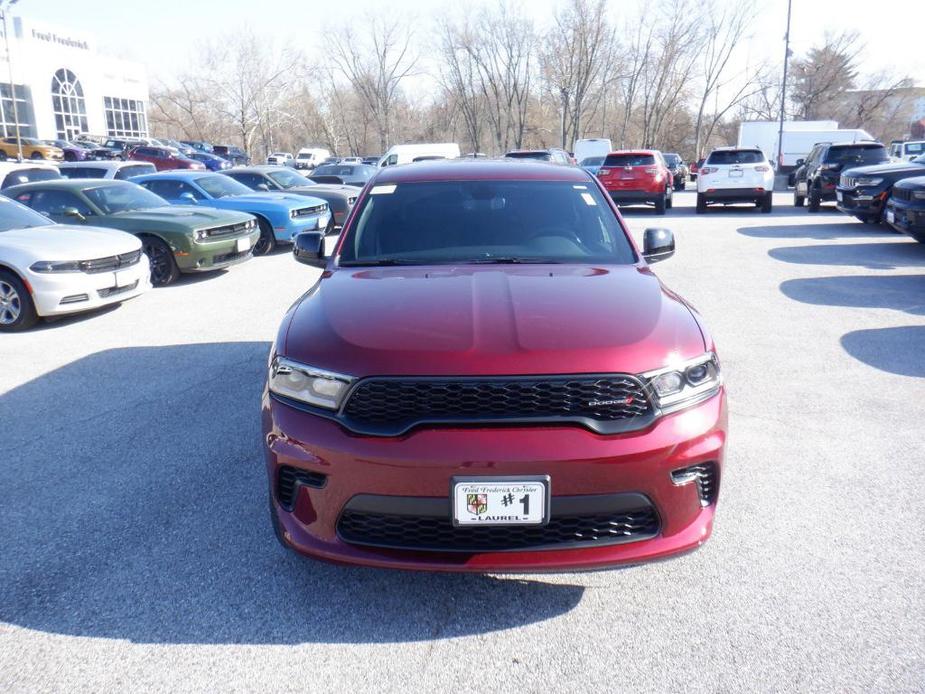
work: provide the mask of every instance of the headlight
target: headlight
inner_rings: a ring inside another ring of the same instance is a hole
[[[674,366],[664,368],[641,374],[642,379],[655,403],[662,413],[672,412],[695,404],[715,394],[722,383],[721,373],[718,360],[715,354],[709,352],[697,358]]]
[[[883,179],[881,178],[860,177],[855,180],[856,186],[877,186],[882,183]]]
[[[911,196],[915,199],[920,200],[925,200],[925,190],[920,190],[922,191],[913,191]]]
[[[30,266],[30,269],[35,272],[44,273],[67,272],[81,272],[80,261],[37,261]]]
[[[351,384],[355,379],[350,376],[335,373],[320,369],[277,356],[272,361],[269,368],[268,383],[269,390],[275,394],[322,408],[334,410],[338,409]]]

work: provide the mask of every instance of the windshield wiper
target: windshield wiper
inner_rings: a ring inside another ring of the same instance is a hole
[[[418,265],[425,264],[420,261],[411,259],[397,258],[384,258],[382,259],[358,260],[341,262],[339,266],[387,266],[410,265]]]
[[[466,260],[458,261],[464,264],[553,264],[558,264],[560,261],[550,259],[512,256],[495,256]]]

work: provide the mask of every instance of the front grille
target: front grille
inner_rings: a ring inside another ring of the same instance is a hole
[[[225,263],[245,258],[251,254],[251,250],[246,250],[248,251],[226,253],[213,256],[213,265]]]
[[[372,378],[360,382],[350,394],[343,411],[344,422],[349,428],[366,433],[386,435],[401,433],[418,424],[435,423],[451,424],[497,422],[526,423],[570,421],[583,424],[596,431],[611,433],[641,426],[653,412],[645,390],[640,382],[630,375],[593,376],[473,378],[440,379],[436,378]]]
[[[81,261],[79,265],[81,270],[86,273],[92,274],[106,272],[110,272],[129,267],[135,264],[139,261],[142,252],[140,249],[128,253],[85,261]]]
[[[608,545],[650,539],[659,533],[659,520],[654,508],[648,505],[634,510],[582,515],[553,515],[546,526],[533,526],[455,527],[448,516],[414,516],[364,512],[347,509],[342,513],[337,526],[338,534],[343,541],[351,544],[420,551],[465,552],[555,549],[570,547]]]
[[[840,187],[845,188],[853,188],[857,185],[855,177],[846,176],[845,174],[840,177]]]
[[[203,235],[208,238],[217,238],[226,236],[243,234],[249,230],[249,222],[243,222],[231,225],[225,225],[203,230]]]
[[[325,211],[327,204],[322,204],[316,206],[301,208],[294,210],[292,214],[293,218],[297,218],[320,214]]]
[[[297,485],[301,484],[315,488],[323,488],[326,482],[326,475],[299,469],[288,466],[281,466],[278,472],[276,490],[277,498],[282,506],[288,510],[293,508],[295,500]]]
[[[111,287],[98,290],[98,294],[100,298],[107,298],[116,295],[130,292],[136,289],[139,281],[137,280],[129,285],[122,287]]]
[[[896,200],[911,201],[912,199],[912,190],[908,190],[903,188],[895,187],[892,190],[892,195]]]

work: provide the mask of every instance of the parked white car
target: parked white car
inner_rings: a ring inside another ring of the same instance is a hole
[[[396,145],[390,148],[380,159],[377,165],[380,168],[388,166],[411,163],[415,161],[440,158],[453,159],[460,157],[460,149],[457,143],[423,143],[421,144],[412,144]]]
[[[23,183],[61,178],[58,168],[55,164],[32,160],[22,162],[0,162],[0,189]]]
[[[925,141],[919,140],[913,141],[892,141],[890,148],[890,155],[896,161],[910,161],[925,153]]]
[[[772,199],[774,184],[774,170],[762,150],[757,148],[723,147],[712,151],[698,172],[697,183],[697,214],[705,213],[708,205],[717,203],[725,205],[739,203],[753,203],[765,213],[772,212]]]
[[[301,148],[297,154],[294,162],[295,168],[312,170],[323,163],[327,158],[331,157],[331,153],[328,149],[320,148]]]
[[[100,161],[66,162],[59,165],[58,169],[64,178],[95,178],[111,180],[126,180],[136,176],[156,173],[157,170],[153,163],[129,160],[131,161]]]
[[[150,289],[150,266],[139,239],[129,233],[102,228],[56,224],[40,214],[14,201],[0,197],[0,331],[16,331],[28,329],[41,318],[89,310],[130,299]]]
[[[295,166],[295,160],[292,154],[288,152],[275,152],[268,155],[266,162],[269,165],[281,165],[293,167]]]

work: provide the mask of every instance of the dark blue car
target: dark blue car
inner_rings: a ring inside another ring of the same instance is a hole
[[[188,157],[204,164],[209,171],[223,171],[232,167],[231,162],[217,155],[197,150],[193,150]]]

